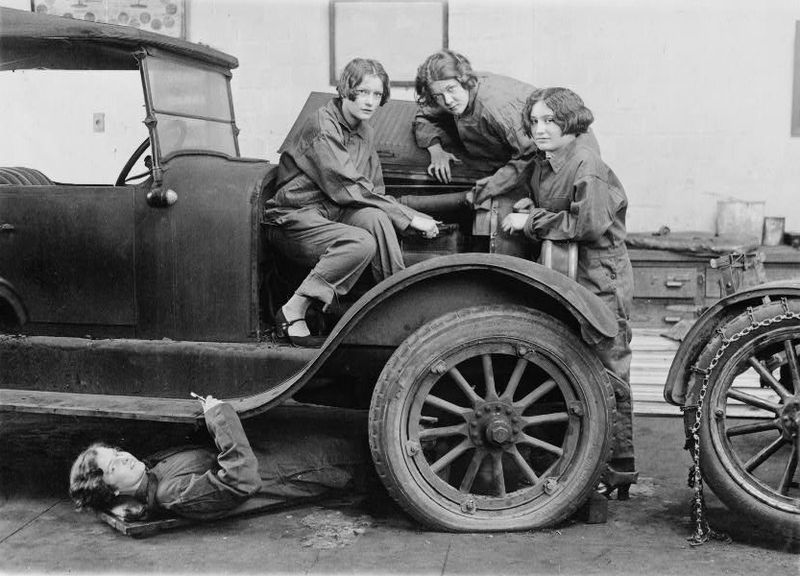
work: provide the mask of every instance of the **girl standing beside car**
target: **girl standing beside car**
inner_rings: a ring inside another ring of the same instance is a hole
[[[619,499],[627,499],[630,482],[635,481],[632,433],[632,402],[630,388],[631,341],[632,333],[629,322],[633,293],[633,271],[625,244],[627,199],[623,186],[615,174],[602,160],[588,131],[594,117],[579,96],[569,89],[556,87],[536,90],[527,99],[522,118],[526,133],[532,137],[538,149],[520,180],[528,195],[514,205],[515,212],[506,216],[502,224],[504,231],[511,233],[521,231],[534,241],[575,242],[578,246],[577,281],[604,301],[616,316],[619,330],[611,345],[595,348],[600,360],[616,377],[614,383],[617,411],[612,457],[604,490],[609,494],[617,487]]]

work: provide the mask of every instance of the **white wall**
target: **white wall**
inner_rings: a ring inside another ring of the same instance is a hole
[[[765,200],[766,215],[787,216],[787,229],[800,230],[800,138],[789,137],[791,107],[795,21],[800,19],[800,1],[772,0],[762,3],[743,0],[449,0],[449,46],[466,54],[477,68],[506,73],[539,86],[566,85],[580,93],[596,115],[595,129],[606,159],[624,182],[630,199],[629,230],[654,230],[665,224],[676,230],[713,230],[718,199]],[[242,154],[277,160],[276,151],[311,90],[330,91],[328,0],[189,0],[189,40],[206,43],[238,56],[241,65],[234,73],[233,87]],[[77,115],[84,130],[75,129],[74,122],[56,128],[74,130],[77,143],[99,139],[91,132],[90,103]],[[0,165],[15,165],[15,145],[6,137],[0,144]],[[9,119],[2,116],[6,106],[0,106],[0,122],[25,138],[19,127],[35,124],[32,118]],[[94,163],[93,171],[106,164],[113,177],[124,160],[117,156]],[[27,0],[0,0],[0,4],[28,8]],[[413,99],[409,90],[393,89],[394,98]],[[134,131],[130,126],[112,127],[108,130]],[[120,116],[109,103],[108,117]]]

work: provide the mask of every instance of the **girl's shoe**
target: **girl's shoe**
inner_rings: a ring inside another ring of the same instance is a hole
[[[281,307],[275,317],[275,331],[277,336],[285,341],[290,341],[293,345],[302,347],[319,348],[325,341],[327,337],[310,335],[304,336],[294,336],[288,333],[289,327],[298,322],[305,322],[305,319],[301,317],[289,322],[286,318]]]
[[[628,500],[630,497],[629,493],[631,484],[636,483],[638,479],[638,472],[634,471],[634,462],[633,458],[623,458],[612,460],[607,466],[606,470],[601,477],[601,481],[597,488],[596,491],[610,499],[615,490],[617,493],[617,500]]]
[[[617,500],[629,500],[630,498],[629,492],[631,483],[618,484],[614,485],[609,485],[604,482],[600,482],[596,490],[600,494],[610,499],[615,491],[617,492]]]

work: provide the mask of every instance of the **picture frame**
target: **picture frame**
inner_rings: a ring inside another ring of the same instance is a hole
[[[129,26],[182,39],[187,39],[187,22],[188,0],[31,0],[31,8],[32,12],[85,20]]]
[[[795,137],[800,136],[800,21],[796,21],[794,49],[794,72],[793,81],[792,104],[791,126],[790,130],[791,136]]]
[[[379,60],[389,74],[391,86],[413,86],[418,65],[431,53],[448,47],[448,0],[330,0],[330,83],[336,86],[340,72],[350,60],[356,57],[369,58]]]

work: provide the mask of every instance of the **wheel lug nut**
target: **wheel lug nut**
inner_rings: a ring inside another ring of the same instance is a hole
[[[550,478],[545,481],[543,485],[543,489],[546,494],[551,495],[557,490],[558,484],[556,480],[552,478]]]

